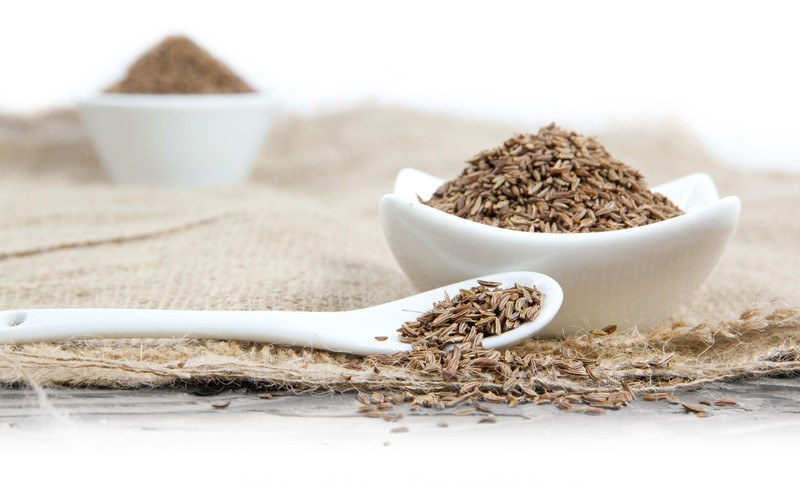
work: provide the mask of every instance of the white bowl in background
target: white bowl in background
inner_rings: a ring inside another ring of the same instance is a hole
[[[79,110],[92,142],[112,183],[127,185],[148,185],[178,187],[214,187],[240,184],[246,181],[268,134],[274,115],[274,105],[271,97],[261,93],[244,93],[240,94],[184,95],[102,94],[78,104]]]
[[[443,180],[413,169],[404,169],[398,174],[393,193],[384,195],[380,202],[380,217],[386,239],[399,265],[417,288],[423,290],[497,272],[522,270],[540,272],[554,278],[563,288],[564,300],[561,310],[553,322],[541,332],[540,336],[565,336],[586,329],[597,329],[613,323],[625,328],[651,329],[670,316],[682,300],[686,299],[709,275],[735,232],[740,214],[740,200],[733,196],[720,199],[711,178],[705,174],[691,174],[652,189],[668,197],[687,213],[680,216],[652,224],[624,230],[588,233],[533,233],[504,229],[467,220],[422,204],[417,198],[429,199]]]

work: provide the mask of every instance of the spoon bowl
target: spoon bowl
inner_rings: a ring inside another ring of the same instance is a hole
[[[383,353],[388,354],[410,350],[411,346],[399,340],[398,330],[404,322],[416,320],[419,315],[430,310],[435,302],[443,300],[446,292],[452,298],[461,290],[476,286],[478,278],[445,286],[381,305],[357,310],[338,312],[229,311],[114,309],[31,309],[0,312],[0,343],[23,343],[47,341],[60,341],[79,338],[205,338],[273,343],[363,355]],[[493,349],[505,348],[527,339],[544,328],[556,316],[564,296],[558,283],[548,276],[531,272],[512,272],[479,277],[483,280],[500,282],[505,289],[517,284],[536,287],[543,295],[541,309],[537,318],[503,334],[483,338],[483,347]]]
[[[534,233],[505,229],[478,223],[452,215],[421,203],[417,197],[427,200],[444,181],[415,169],[403,169],[398,175],[393,193],[383,196],[380,202],[380,217],[386,239],[397,261],[410,280],[421,290],[440,285],[500,271],[529,270],[541,272],[554,278],[564,288],[564,305],[552,323],[537,334],[541,336],[566,336],[582,330],[600,328],[612,324],[648,330],[663,322],[709,275],[735,232],[740,214],[740,200],[733,196],[720,199],[712,179],[706,174],[691,174],[654,188],[654,192],[662,193],[685,211],[683,215],[652,224],[624,230],[588,233]]]

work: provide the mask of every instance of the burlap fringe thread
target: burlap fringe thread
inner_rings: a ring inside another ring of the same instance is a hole
[[[62,344],[41,343],[18,346],[0,346],[0,383],[7,385],[35,384],[103,388],[139,388],[182,387],[187,385],[250,386],[287,389],[296,392],[324,390],[342,392],[352,391],[399,390],[421,393],[443,390],[458,390],[465,382],[447,382],[438,375],[424,374],[365,360],[355,356],[266,344],[254,344],[226,341],[178,340],[130,340],[113,342],[107,341],[78,341]],[[792,373],[800,370],[800,308],[756,308],[743,313],[739,320],[692,326],[677,324],[643,335],[634,332],[608,334],[599,330],[560,340],[532,340],[513,349],[516,353],[533,353],[539,369],[533,388],[542,393],[560,391],[576,395],[629,389],[635,394],[683,389],[721,380]],[[574,374],[575,360],[591,360],[592,378]],[[498,388],[488,379],[480,390],[491,391]]]

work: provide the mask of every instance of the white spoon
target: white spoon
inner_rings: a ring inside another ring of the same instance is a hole
[[[420,314],[431,309],[434,302],[443,300],[445,292],[453,298],[460,290],[476,286],[477,278],[438,288],[403,299],[364,309],[340,312],[232,311],[116,309],[31,309],[0,312],[0,343],[24,343],[46,341],[60,341],[78,338],[205,338],[275,343],[363,355],[411,350],[410,345],[400,342],[397,331],[403,322],[415,320]],[[534,286],[543,293],[541,311],[536,319],[500,335],[484,338],[483,345],[487,348],[505,348],[527,339],[544,328],[557,314],[563,299],[562,289],[551,277],[531,272],[510,272],[479,277],[485,280],[501,282],[506,289],[516,284]],[[387,337],[383,342],[375,337]]]

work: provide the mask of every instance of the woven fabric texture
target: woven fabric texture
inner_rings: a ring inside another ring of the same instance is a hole
[[[283,116],[271,136],[249,184],[235,189],[183,191],[112,186],[107,182],[76,115],[69,110],[25,117],[0,116],[0,309],[74,307],[277,310],[344,310],[374,305],[415,293],[385,245],[377,215],[378,198],[390,189],[399,168],[413,166],[442,177],[455,176],[472,155],[520,131],[537,130],[395,108],[367,107],[310,118]],[[791,372],[800,367],[800,283],[800,221],[800,177],[733,170],[716,164],[688,132],[672,125],[612,129],[597,136],[616,157],[641,170],[653,185],[694,171],[711,173],[722,195],[740,195],[744,209],[739,231],[711,277],[663,327],[647,334],[625,328],[609,336],[587,333],[564,340],[534,340],[514,349],[557,359],[590,356],[597,359],[598,381],[576,380],[556,372],[541,379],[542,388],[564,388],[579,392],[613,390],[624,379],[634,392],[682,387],[725,378]],[[0,384],[40,383],[88,387],[148,387],[215,382],[290,387],[297,390],[387,388],[418,390],[454,387],[436,377],[389,366],[370,370],[358,357],[268,345],[206,340],[93,340],[0,347]]]

